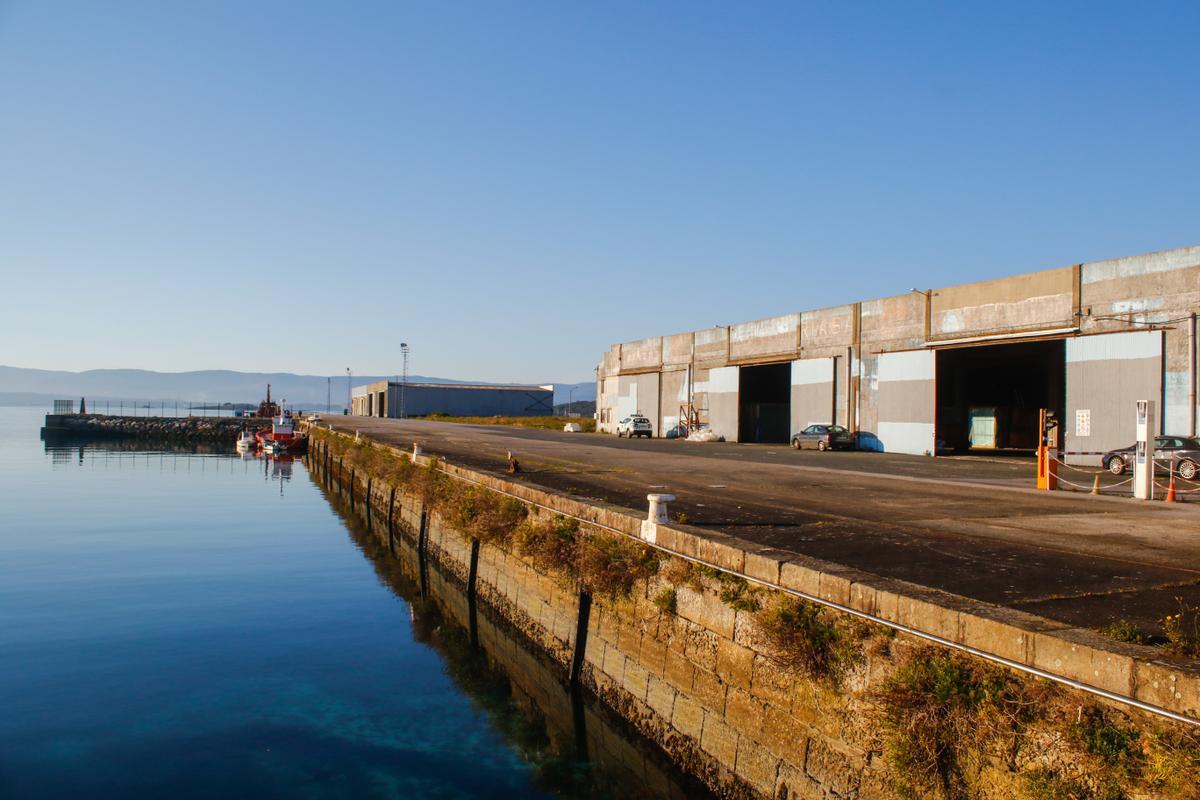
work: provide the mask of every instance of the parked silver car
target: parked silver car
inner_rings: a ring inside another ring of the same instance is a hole
[[[807,427],[792,437],[791,444],[794,449],[801,449],[814,448],[821,451],[836,449],[852,449],[853,443],[853,436],[847,429],[839,425],[814,424]]]
[[[1154,451],[1155,460],[1161,462],[1169,462],[1175,474],[1185,480],[1195,480],[1200,470],[1200,441],[1193,437],[1159,436],[1155,438]],[[1131,446],[1107,452],[1102,458],[1102,466],[1115,475],[1121,475],[1134,460],[1135,444]]]

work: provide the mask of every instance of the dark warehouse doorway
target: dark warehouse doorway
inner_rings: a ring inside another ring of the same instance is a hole
[[[789,443],[791,434],[791,401],[791,363],[765,365],[741,367],[739,378],[739,440],[743,442],[776,443]]]
[[[1051,408],[1062,420],[1065,391],[1065,344],[1063,339],[942,349],[937,352],[936,378],[937,394],[936,438],[948,449],[958,452],[1012,454],[1035,451],[1038,443],[1039,408]]]

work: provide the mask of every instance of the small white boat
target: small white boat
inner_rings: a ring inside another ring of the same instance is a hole
[[[236,449],[240,452],[256,449],[258,445],[258,440],[253,432],[243,430],[240,434],[236,442]]]
[[[263,449],[265,453],[274,456],[283,455],[287,453],[287,446],[284,442],[271,440],[263,444]]]

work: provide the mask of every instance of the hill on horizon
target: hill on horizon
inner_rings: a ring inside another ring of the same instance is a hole
[[[345,376],[313,376],[282,372],[268,373],[209,370],[169,373],[135,369],[100,369],[77,372],[0,366],[0,405],[23,405],[47,403],[54,399],[75,399],[85,397],[93,401],[113,400],[256,403],[264,397],[267,383],[271,384],[272,396],[296,407],[325,407],[328,387],[332,407],[341,408],[346,403],[347,383]],[[594,382],[577,384],[555,384],[554,403],[566,402],[573,387],[575,400],[594,399]],[[410,374],[409,381],[414,383],[483,384],[493,383]],[[397,376],[353,375],[351,380],[352,387]]]

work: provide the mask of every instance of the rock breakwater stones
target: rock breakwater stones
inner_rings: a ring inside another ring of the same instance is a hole
[[[95,415],[73,415],[61,418],[63,429],[80,434],[189,441],[234,440],[242,429],[255,429],[269,425],[269,420],[252,418],[218,417],[138,417]]]

